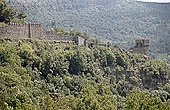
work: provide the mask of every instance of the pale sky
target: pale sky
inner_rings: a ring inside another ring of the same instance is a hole
[[[138,1],[151,2],[153,2],[164,3],[168,3],[169,2],[170,4],[170,0],[136,0]]]

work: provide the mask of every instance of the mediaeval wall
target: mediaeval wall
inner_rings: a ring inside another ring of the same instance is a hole
[[[135,41],[136,43],[135,47],[130,49],[130,51],[134,53],[138,53],[146,55],[148,54],[149,42],[149,40],[141,39],[143,40],[137,40]]]
[[[133,48],[133,52],[132,50],[133,53],[138,53],[146,55],[148,54],[148,47],[139,47],[137,48]]]
[[[30,32],[30,36],[28,37],[33,38],[34,38],[45,39],[43,38],[47,35],[45,35],[46,29],[45,31],[41,24],[28,24],[28,28],[29,26],[28,32]]]
[[[50,40],[63,41],[67,42],[72,41],[74,41],[74,37],[72,36],[59,35],[55,32],[45,32],[45,38],[46,40]]]
[[[5,37],[9,37],[15,39],[27,38],[29,34],[28,31],[28,24],[21,24],[13,23],[15,24],[11,24],[6,26],[0,27],[0,36]]]
[[[0,37],[6,37],[14,39],[20,39],[35,38],[49,40],[53,41],[70,42],[75,42],[79,45],[85,45],[85,40],[83,38],[76,36],[71,36],[59,35],[55,32],[49,32],[44,29],[41,24],[24,24],[12,23],[14,24],[10,24],[6,26],[0,27]]]
[[[86,42],[85,39],[81,38],[83,37],[78,37],[78,36],[74,38],[74,40],[78,45],[82,45],[86,46]]]
[[[22,24],[15,23],[4,26],[0,26],[0,37],[6,37],[14,39],[22,39],[35,38],[42,39],[50,41],[67,42],[74,42],[78,45],[90,47],[95,47],[96,45],[103,46],[108,46],[105,44],[98,44],[94,42],[89,42],[89,41],[82,38],[83,37],[75,36],[71,36],[59,35],[55,32],[49,32],[44,29],[41,24]],[[139,53],[147,55],[148,50],[149,46],[149,40],[145,40],[144,39],[140,40],[136,40],[136,45],[135,47],[130,49],[133,53]]]

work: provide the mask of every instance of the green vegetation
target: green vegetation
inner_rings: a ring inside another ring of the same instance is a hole
[[[0,39],[0,110],[62,110],[117,110],[142,110],[140,109],[151,110],[155,109],[164,110],[169,110],[170,85],[169,81],[170,77],[168,66],[164,62],[157,60],[147,60],[141,55],[130,53],[117,47],[113,48],[103,47],[90,48],[78,46],[71,43],[63,44],[65,43],[56,43],[37,40],[30,39],[28,40],[21,40],[15,41],[8,39]]]
[[[15,21],[19,21],[17,22],[22,21],[24,22],[24,20],[26,17],[26,16],[22,11],[22,13],[18,11],[13,7],[5,2],[5,0],[0,0],[0,22],[7,23],[14,22]]]
[[[54,27],[49,28],[48,31],[51,32],[55,32],[57,34],[67,36],[79,36],[85,39],[88,39],[90,41],[91,40],[95,40],[91,38],[93,37],[88,34],[89,33],[82,32],[78,32],[80,31],[74,30],[67,31],[63,28],[59,27],[52,26]]]
[[[63,28],[68,30],[75,29],[80,31],[89,33],[91,35],[96,36],[98,40],[99,38],[103,41],[109,41],[119,45],[122,47],[127,48],[134,46],[134,39],[150,39],[151,43],[150,50],[152,56],[164,59],[170,61],[169,55],[170,49],[170,42],[169,44],[170,39],[169,34],[170,36],[170,4],[147,3],[135,2],[135,0],[45,0],[37,2],[34,0],[30,0],[33,2],[25,2],[27,3],[16,2],[20,0],[10,0],[12,5],[19,8],[25,12],[28,16],[27,20],[31,22],[37,22],[43,24],[47,27],[55,26],[59,27],[63,27]],[[164,54],[164,56],[161,55]]]
[[[13,19],[14,19],[15,14],[15,10],[3,0],[0,0],[0,22],[3,22],[8,23]]]
[[[59,43],[33,39],[12,40],[7,38],[5,39],[0,39],[0,110],[170,110],[170,73],[168,65],[164,61],[153,59],[146,59],[143,55],[131,53],[116,46],[113,48],[102,46],[92,47],[90,48],[77,45],[73,43]],[[18,14],[12,7],[8,5],[2,0],[0,0],[0,9],[1,7],[0,16],[0,26],[3,26],[10,22],[24,22],[25,15],[22,11]],[[74,30],[66,31],[61,28],[56,28],[55,23],[49,31],[54,31],[58,34],[69,35],[77,35],[88,38],[90,36],[86,33],[82,33]],[[85,8],[83,4],[78,7],[74,7],[76,6],[60,8],[60,4],[58,9],[70,9]],[[110,7],[109,4],[98,1],[97,3]],[[31,0],[35,3],[27,5],[37,5],[35,1]],[[93,4],[96,2],[92,1],[88,2]],[[85,3],[81,2],[75,0],[77,3]],[[161,57],[168,55],[164,53]],[[66,4],[62,0],[61,3]],[[41,3],[47,2],[45,0]],[[95,9],[102,8],[102,6]],[[122,0],[123,3],[127,3]],[[115,4],[120,2],[114,2]]]
[[[129,94],[130,95],[126,98],[126,102],[127,106],[126,109],[129,110],[170,110],[170,106],[166,105],[167,104],[162,104],[160,99],[158,98],[153,97],[151,94],[145,92],[137,91],[138,92],[133,92]]]

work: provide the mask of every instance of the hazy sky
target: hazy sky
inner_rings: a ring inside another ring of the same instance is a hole
[[[138,0],[136,1],[140,1],[151,2],[158,2],[163,3],[170,2],[170,0]]]

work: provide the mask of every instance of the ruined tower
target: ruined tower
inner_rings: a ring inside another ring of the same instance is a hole
[[[134,41],[136,42],[136,43],[135,47],[130,49],[130,51],[134,53],[138,53],[146,55],[148,55],[148,50],[150,43],[149,45],[149,40],[143,39],[139,40]]]

